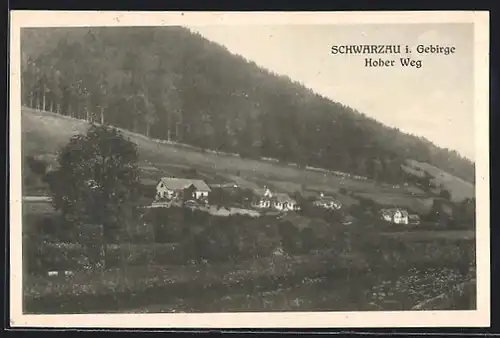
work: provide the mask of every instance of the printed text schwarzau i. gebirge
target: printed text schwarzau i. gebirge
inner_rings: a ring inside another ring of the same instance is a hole
[[[455,53],[457,48],[453,46],[431,45],[425,45],[421,44],[413,48],[408,45],[392,45],[376,44],[370,45],[367,44],[363,45],[331,45],[331,55],[343,55],[347,54],[356,55],[367,55],[364,59],[364,67],[394,67],[398,65],[403,67],[422,68],[423,64],[421,59],[413,58],[411,54],[424,55],[442,55],[447,56]]]

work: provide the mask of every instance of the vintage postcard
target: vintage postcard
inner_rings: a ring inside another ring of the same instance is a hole
[[[38,327],[212,328],[485,327],[490,325],[489,170],[489,12],[136,12],[89,12],[15,11],[11,13],[10,197],[11,325]]]

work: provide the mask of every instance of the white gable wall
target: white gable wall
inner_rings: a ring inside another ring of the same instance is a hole
[[[200,191],[196,190],[194,191],[195,197],[196,199],[207,198],[208,196],[208,192],[206,191]]]
[[[398,211],[394,213],[394,223],[399,224],[408,224],[408,217],[401,212],[399,211]]]
[[[174,191],[167,188],[163,182],[159,182],[159,183],[157,186],[157,197],[160,198],[173,198],[174,196]]]

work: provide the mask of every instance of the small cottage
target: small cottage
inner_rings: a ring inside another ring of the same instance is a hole
[[[282,193],[276,193],[272,198],[271,197],[273,206],[276,210],[283,211],[291,211],[298,210],[298,206],[295,200],[292,199],[288,194]]]
[[[393,222],[396,224],[408,224],[409,222],[409,216],[407,211],[406,210],[398,209],[394,212],[393,218]]]
[[[322,192],[320,196],[317,200],[316,199],[313,203],[315,206],[327,209],[336,210],[337,210],[341,209],[342,205],[339,201],[330,196],[325,196]]]
[[[409,215],[407,211],[403,209],[395,208],[393,209],[385,209],[381,210],[381,218],[385,221],[396,224],[409,224]]]
[[[298,210],[299,208],[296,201],[287,194],[283,193],[273,193],[266,187],[263,189],[257,189],[254,191],[256,198],[252,204],[252,206],[259,209],[264,208],[268,209],[271,208],[275,209],[279,211],[289,211]]]
[[[255,198],[252,204],[253,207],[258,208],[271,208],[272,204],[271,199],[273,195],[270,190],[266,187],[263,189],[256,189],[254,190]]]
[[[211,190],[205,182],[201,180],[186,179],[178,178],[168,178],[166,177],[161,179],[157,186],[157,193],[156,195],[158,199],[183,199],[187,200],[191,199],[200,200],[207,200],[208,195]]]
[[[381,210],[381,216],[382,220],[386,221],[387,222],[392,222],[393,218],[392,217],[392,213],[388,210]]]

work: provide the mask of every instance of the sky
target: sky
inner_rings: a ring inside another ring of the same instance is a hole
[[[474,127],[473,26],[469,24],[399,24],[357,25],[329,25],[225,26],[205,26],[187,27],[208,39],[224,46],[231,52],[240,55],[273,72],[287,76],[320,94],[357,110],[387,125],[398,128],[404,132],[424,137],[441,147],[455,150],[473,161],[475,148]],[[331,55],[331,45],[392,44],[408,45],[412,51],[410,55]],[[430,55],[418,54],[416,49],[419,44],[428,45],[455,46],[455,53],[447,55]],[[365,67],[365,57],[395,59],[395,67],[373,68]],[[401,68],[399,58],[408,56],[422,61],[422,68]]]

